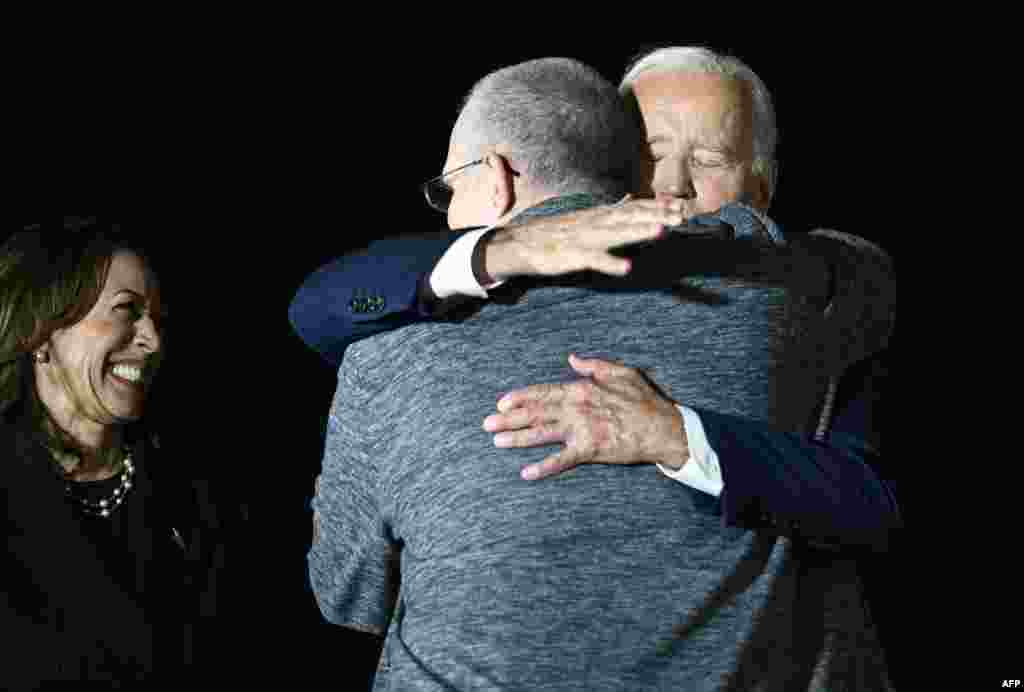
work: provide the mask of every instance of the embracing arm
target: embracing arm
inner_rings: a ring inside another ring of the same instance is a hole
[[[765,425],[708,411],[698,412],[708,442],[720,461],[725,484],[721,497],[723,520],[727,525],[776,528],[821,543],[886,550],[892,531],[902,526],[902,518],[896,501],[893,474],[884,467],[881,452],[881,396],[887,375],[886,351],[854,365],[841,380],[833,423],[820,439],[773,429]]]
[[[655,238],[665,227],[683,222],[678,203],[637,200],[552,217],[536,218],[513,228],[450,231],[422,236],[390,238],[373,242],[365,250],[343,256],[314,271],[299,288],[289,307],[289,318],[295,332],[310,347],[336,368],[341,363],[346,346],[353,342],[399,326],[436,317],[450,303],[471,297],[487,298],[486,288],[495,282],[523,275],[559,275],[587,269],[617,275],[628,272],[629,263],[608,253],[609,248]]]
[[[882,248],[854,235],[820,229],[800,239],[807,249],[825,259],[830,269],[830,300],[823,323],[831,336],[823,352],[842,373],[835,393],[830,425],[819,427],[812,438],[778,431],[702,410],[701,422],[710,446],[720,454],[725,482],[721,508],[727,522],[742,525],[764,523],[825,544],[886,549],[903,520],[895,498],[894,469],[884,467],[881,452],[882,424],[890,418],[882,408],[891,396],[887,383],[895,314],[895,269],[889,256]]]
[[[390,238],[373,242],[363,251],[346,255],[323,266],[308,276],[296,293],[289,307],[289,319],[295,332],[307,345],[335,367],[341,363],[345,349],[351,343],[380,332],[431,317],[429,307],[423,299],[422,283],[438,261],[460,236],[461,232],[447,232],[417,237]]]
[[[878,410],[886,373],[884,352],[849,369],[838,390],[832,426],[820,440],[772,428],[764,424],[705,410],[690,410],[689,417],[638,370],[604,360],[570,358],[571,367],[586,378],[567,384],[537,384],[507,394],[498,403],[498,412],[484,419],[483,428],[495,434],[496,447],[528,447],[564,443],[563,449],[522,471],[523,478],[530,480],[553,476],[582,463],[630,464],[657,463],[663,472],[690,487],[720,497],[724,525],[775,529],[823,544],[886,550],[891,530],[903,523],[894,498],[894,485],[881,467],[879,421],[884,417]]]

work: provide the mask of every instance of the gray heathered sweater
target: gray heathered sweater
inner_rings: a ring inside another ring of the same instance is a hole
[[[653,466],[584,465],[553,479],[530,483],[519,478],[519,469],[550,454],[554,448],[496,449],[481,425],[503,392],[530,384],[573,380],[567,353],[610,358],[644,370],[679,402],[795,428],[811,419],[822,382],[794,341],[801,333],[804,308],[786,287],[702,276],[680,295],[648,291],[599,291],[577,286],[536,286],[515,305],[484,304],[471,320],[413,325],[354,344],[347,350],[329,419],[322,473],[314,502],[320,533],[309,554],[310,577],[323,615],[330,622],[387,634],[375,690],[883,690],[884,665],[872,628],[866,620],[852,562],[813,552],[775,533],[722,526],[717,500],[665,477]],[[389,607],[400,582],[400,597],[394,615]],[[400,578],[390,555],[400,555]]]

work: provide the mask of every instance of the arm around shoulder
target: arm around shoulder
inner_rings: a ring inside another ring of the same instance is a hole
[[[722,498],[723,521],[728,525],[771,528],[840,547],[856,547],[887,551],[891,534],[904,524],[896,498],[893,473],[882,464],[880,396],[887,371],[885,351],[854,366],[841,381],[834,422],[828,432],[819,439],[773,429],[768,426],[708,411],[699,411],[707,438],[721,461],[725,482]]]
[[[337,367],[341,362],[346,348],[350,343],[392,328],[431,317],[420,301],[420,282],[427,276],[444,253],[461,234],[456,231],[421,236],[391,238],[375,241],[362,251],[347,254],[322,266],[307,277],[297,291],[289,307],[289,320],[295,332],[307,346],[318,353],[332,366]]]

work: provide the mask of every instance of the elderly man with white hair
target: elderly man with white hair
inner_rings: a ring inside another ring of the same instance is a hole
[[[688,216],[714,211],[731,202],[742,201],[766,211],[774,193],[777,171],[776,153],[777,133],[774,110],[769,92],[757,75],[742,62],[729,56],[720,56],[707,49],[694,47],[676,47],[656,50],[637,60],[624,76],[620,89],[628,103],[640,109],[646,129],[652,167],[650,184],[655,196],[685,199],[684,212]]]
[[[570,358],[569,364],[584,380],[523,387],[506,395],[483,423],[499,448],[518,448],[563,443],[562,451],[522,468],[524,480],[552,477],[582,464],[656,464],[663,475],[713,498],[723,526],[755,531],[768,528],[810,543],[885,549],[892,529],[902,523],[879,457],[877,400],[886,372],[879,353],[888,341],[892,323],[891,268],[883,252],[848,236],[823,232],[794,244],[823,258],[831,290],[817,333],[808,336],[809,348],[832,376],[820,386],[820,404],[804,425],[785,430],[758,420],[671,400],[636,369],[597,358]],[[620,90],[642,118],[648,145],[647,172],[636,193],[656,198],[590,209],[505,227],[501,225],[425,238],[377,241],[364,254],[345,256],[311,275],[294,299],[289,316],[300,336],[331,363],[338,366],[348,345],[375,333],[417,321],[445,318],[448,308],[466,297],[486,300],[489,291],[520,276],[555,276],[589,269],[617,276],[629,273],[629,262],[613,249],[623,243],[653,238],[682,216],[698,225],[710,218],[738,229],[749,217],[773,227],[765,215],[777,180],[775,115],[766,88],[742,62],[698,48],[670,48],[643,56],[627,73]],[[841,613],[825,604],[828,636],[865,639],[869,651],[870,628],[845,626],[852,600]],[[428,201],[444,210],[450,175],[428,185]],[[850,580],[848,560],[830,572],[814,571],[814,579]],[[872,302],[856,299],[879,288],[891,290]]]

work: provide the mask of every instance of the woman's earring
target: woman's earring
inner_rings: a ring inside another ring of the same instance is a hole
[[[34,355],[34,359],[36,363],[44,363],[49,362],[49,356],[47,352],[43,351],[37,351]]]

